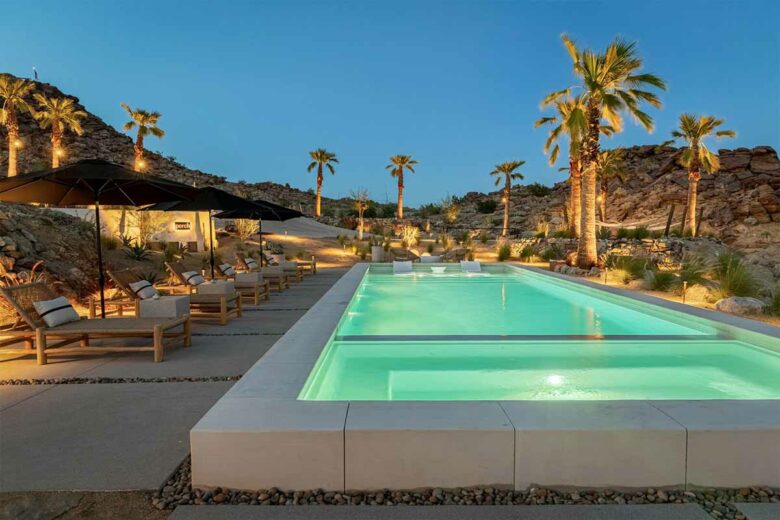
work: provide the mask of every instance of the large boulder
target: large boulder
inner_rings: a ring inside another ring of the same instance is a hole
[[[765,303],[758,299],[750,297],[738,297],[734,296],[721,299],[716,302],[715,307],[717,310],[731,314],[742,315],[748,315],[761,313],[765,307]]]

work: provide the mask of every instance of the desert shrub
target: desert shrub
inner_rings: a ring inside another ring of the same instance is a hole
[[[755,296],[758,291],[758,285],[754,277],[740,255],[734,252],[728,251],[718,255],[714,263],[714,268],[712,273],[718,283],[718,287],[716,293],[722,298],[733,296]]]
[[[483,230],[483,231],[480,232],[479,236],[479,240],[481,244],[485,244],[488,242],[489,238],[489,236],[487,232]]]
[[[258,231],[258,220],[242,219],[235,220],[236,233],[239,238],[243,241],[247,240]]]
[[[543,251],[541,255],[542,259],[546,261],[553,260],[563,259],[565,255],[565,252],[561,246],[557,244],[552,244]]]
[[[105,236],[101,236],[101,244],[104,250],[114,250],[118,249],[119,245],[119,241],[116,237]]]
[[[776,316],[780,316],[780,281],[772,287],[769,296],[768,306],[766,308],[768,312]]]
[[[643,278],[649,266],[648,259],[644,257],[636,256],[610,256],[607,263],[608,267],[622,271],[626,274],[623,279],[624,283]]]
[[[636,226],[630,233],[630,238],[637,239],[644,239],[650,237],[650,229],[646,226]]]
[[[612,234],[611,229],[607,227],[601,225],[598,229],[597,234],[597,238],[603,240],[607,240],[611,238]]]
[[[503,262],[507,260],[511,257],[511,253],[510,244],[504,243],[499,246],[497,254],[498,260],[499,262]]]
[[[529,262],[536,254],[536,249],[531,245],[524,245],[517,256],[523,261]]]
[[[148,259],[151,254],[150,250],[145,245],[141,244],[135,244],[125,249],[125,252],[128,258],[138,261],[142,261]]]
[[[631,231],[628,229],[621,227],[617,230],[616,234],[616,238],[619,239],[626,239],[631,237]]]
[[[175,260],[177,251],[174,243],[167,244],[163,251],[163,262],[171,262]]]
[[[462,231],[462,232],[458,234],[457,241],[461,244],[468,245],[472,243],[471,237],[469,231]]]
[[[389,204],[381,205],[378,212],[381,218],[392,218],[395,216],[396,208],[394,205]]]
[[[643,287],[649,290],[669,292],[678,282],[678,278],[676,274],[670,271],[664,271],[653,269],[645,270]]]
[[[549,195],[553,190],[549,187],[537,182],[525,186],[530,194],[535,197],[543,197]]]
[[[687,286],[701,285],[706,282],[706,276],[710,267],[704,258],[699,255],[691,253],[686,253],[683,257],[680,269],[678,273],[680,283],[687,282]]]
[[[433,254],[435,247],[434,243],[430,242],[427,245],[426,249],[429,254]]]
[[[654,239],[659,239],[663,237],[663,231],[661,230],[652,230],[650,233],[650,237]]]
[[[400,236],[405,247],[409,247],[414,245],[418,243],[420,234],[419,228],[415,226],[405,225],[401,230]]]
[[[457,220],[460,213],[461,209],[460,203],[458,198],[453,196],[448,196],[443,199],[441,203],[442,211],[446,219],[449,223],[453,223]]]
[[[450,246],[451,242],[451,238],[445,233],[439,236],[439,241],[444,249],[448,249]]]
[[[441,214],[442,210],[441,206],[437,204],[431,203],[423,205],[419,208],[418,213],[420,217],[425,218],[430,216],[437,215]]]
[[[477,211],[482,214],[490,214],[495,212],[498,205],[498,203],[491,199],[486,199],[488,200],[479,201],[476,206]]]
[[[558,238],[573,238],[573,234],[570,230],[566,229],[559,229],[554,232],[552,236]]]

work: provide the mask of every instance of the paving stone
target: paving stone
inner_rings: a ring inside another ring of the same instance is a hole
[[[780,503],[733,503],[732,505],[738,510],[746,515],[748,520],[776,520],[780,519]]]

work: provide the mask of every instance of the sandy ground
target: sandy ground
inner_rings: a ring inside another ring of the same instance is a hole
[[[78,520],[105,520],[122,518],[144,520],[163,520],[170,515],[171,511],[161,511],[152,506],[148,493],[132,492],[42,492],[0,493],[0,518]]]

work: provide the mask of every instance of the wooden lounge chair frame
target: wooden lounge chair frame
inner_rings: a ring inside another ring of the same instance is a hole
[[[217,266],[217,270],[224,279],[232,280],[236,290],[242,298],[245,298],[250,300],[252,304],[259,305],[262,300],[270,301],[270,292],[271,288],[270,281],[265,279],[261,282],[239,282],[235,280],[235,276],[230,276],[223,271],[220,266]]]
[[[191,346],[191,325],[189,315],[178,318],[137,318],[83,319],[54,327],[48,327],[38,315],[33,306],[33,302],[53,299],[59,296],[44,283],[33,283],[10,287],[0,288],[0,294],[13,308],[26,329],[25,333],[34,339],[34,350],[29,347],[29,342],[24,338],[27,348],[23,349],[3,349],[1,354],[36,354],[38,365],[47,364],[48,354],[80,354],[151,351],[154,355],[154,362],[163,362],[165,347],[181,340],[185,348]],[[152,338],[152,346],[89,346],[92,339],[112,339],[115,338]],[[79,347],[64,348],[76,342],[80,343]],[[17,329],[21,333],[25,329]],[[181,327],[181,331],[174,330]]]
[[[286,289],[288,285],[288,280],[289,276],[284,274],[280,275],[263,273],[261,267],[254,268],[250,268],[242,256],[236,254],[236,270],[240,272],[259,272],[263,274],[264,279],[268,280],[273,288],[278,292],[280,292]]]
[[[166,268],[181,285],[172,287],[170,289],[184,288],[190,296],[190,316],[194,318],[207,319],[218,319],[221,325],[226,325],[231,317],[241,318],[242,314],[242,298],[238,292],[231,295],[227,294],[198,294],[197,286],[189,285],[183,275],[186,270],[180,262],[165,262]]]

